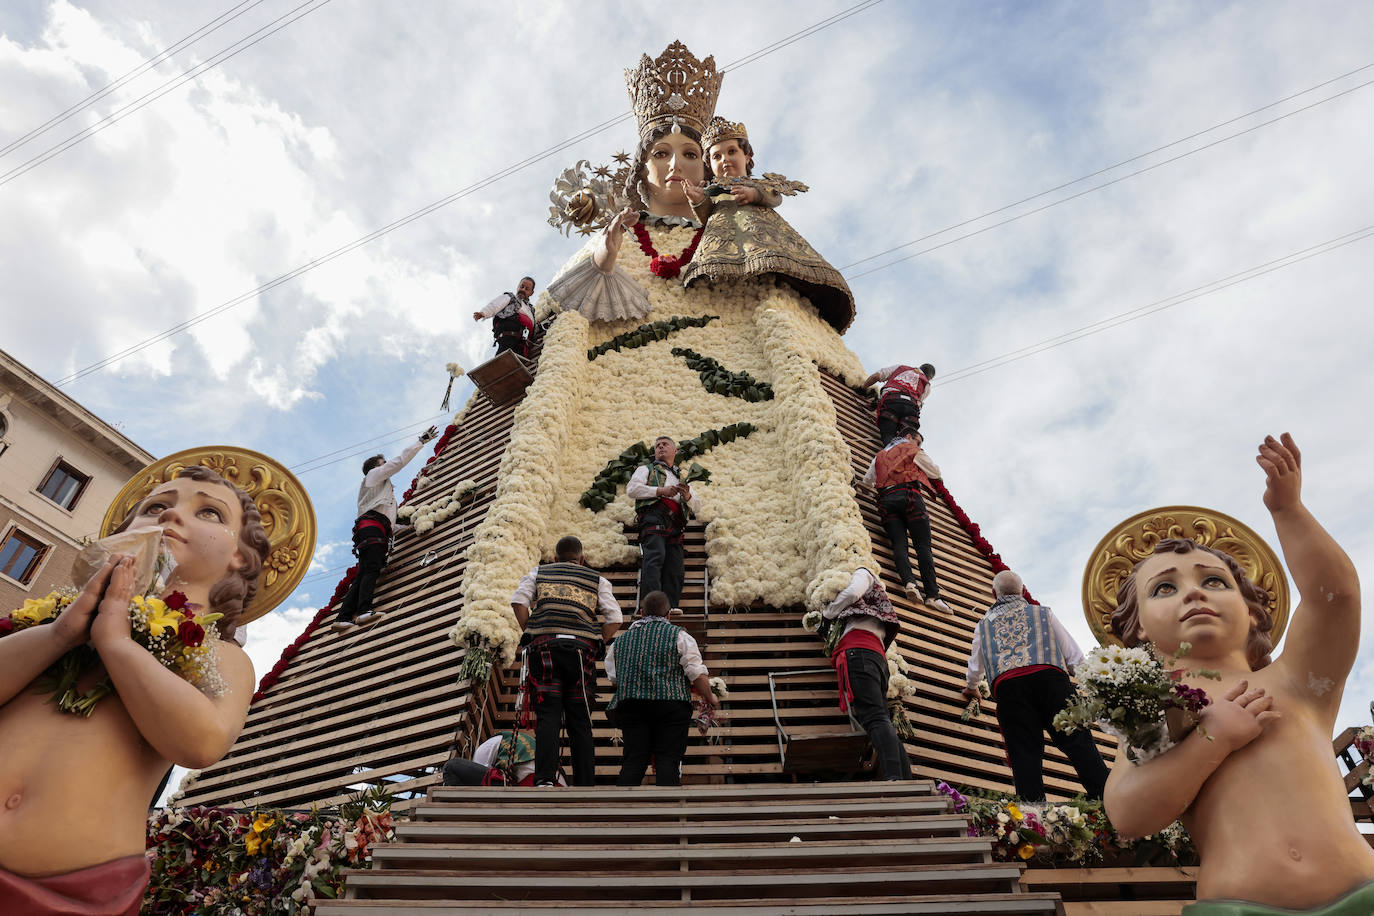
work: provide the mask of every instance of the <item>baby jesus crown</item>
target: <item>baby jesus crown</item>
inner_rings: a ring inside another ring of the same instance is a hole
[[[722,116],[713,116],[702,134],[701,144],[704,150],[708,150],[717,143],[729,140],[748,140],[747,131],[743,122],[731,122]]]
[[[644,53],[637,68],[625,70],[627,88],[638,124],[641,141],[646,141],[655,129],[668,125],[676,127],[686,125],[701,133],[712,116],[724,74],[717,71],[713,55],[700,62],[680,41],[673,41],[657,59],[652,60]]]

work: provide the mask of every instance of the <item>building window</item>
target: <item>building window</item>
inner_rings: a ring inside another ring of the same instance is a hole
[[[37,491],[55,503],[69,510],[73,509],[91,479],[63,461],[57,460]]]
[[[27,585],[31,582],[49,546],[13,528],[0,545],[0,572],[21,583]]]

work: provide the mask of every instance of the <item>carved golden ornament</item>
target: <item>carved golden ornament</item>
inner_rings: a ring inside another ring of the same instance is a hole
[[[127,482],[112,502],[101,524],[101,537],[110,534],[137,505],[158,486],[175,478],[184,467],[200,465],[208,468],[250,495],[259,510],[270,545],[259,580],[258,592],[244,609],[238,624],[247,623],[268,613],[285,599],[300,582],[312,560],[316,537],[316,516],[306,490],[295,476],[280,463],[255,451],[227,446],[207,446],[177,452],[146,467]]]
[[[732,122],[721,116],[713,116],[702,134],[701,143],[703,150],[708,150],[717,143],[731,139],[748,141],[746,126],[741,122]]]
[[[583,188],[572,195],[565,207],[565,211],[568,218],[573,224],[581,227],[589,225],[596,218],[599,209],[596,197],[589,189]]]
[[[626,85],[638,123],[641,141],[645,141],[656,128],[671,124],[691,127],[700,133],[712,117],[724,74],[717,71],[712,55],[700,61],[679,41],[673,41],[658,58],[652,60],[644,53],[637,68],[625,70]]]
[[[1268,609],[1273,616],[1274,625],[1270,635],[1274,645],[1278,643],[1286,626],[1290,608],[1289,588],[1280,559],[1258,534],[1236,519],[1211,509],[1189,506],[1173,506],[1149,510],[1126,519],[1103,537],[1094,550],[1085,570],[1082,591],[1085,616],[1099,644],[1122,644],[1111,631],[1111,616],[1117,606],[1117,595],[1121,583],[1139,562],[1152,555],[1157,542],[1169,538],[1187,538],[1231,555],[1252,580],[1270,594]]]

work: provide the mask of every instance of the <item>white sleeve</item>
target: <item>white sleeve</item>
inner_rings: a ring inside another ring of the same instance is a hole
[[[616,683],[616,671],[614,653],[615,646],[613,641],[607,648],[604,660],[604,664],[608,679],[612,684]]]
[[[601,612],[604,623],[620,623],[624,621],[621,609],[613,594],[612,584],[603,576],[599,579],[598,592],[598,606]]]
[[[649,466],[642,466],[636,470],[627,484],[626,491],[627,497],[634,499],[642,499],[653,498],[657,496],[657,488],[649,487],[647,483]]]
[[[867,470],[862,478],[863,483],[869,486],[876,486],[876,454],[875,458],[871,461]]]
[[[688,491],[689,495],[686,501],[686,505],[694,515],[700,512],[701,505],[701,501],[697,496],[693,487],[688,483]]]
[[[498,733],[485,741],[478,747],[473,756],[473,762],[484,766],[491,767],[495,761],[501,742],[501,735]]]
[[[681,666],[689,682],[695,681],[697,677],[708,674],[708,669],[703,663],[701,654],[698,645],[693,637],[683,629],[677,637],[677,647],[680,657]]]
[[[901,365],[893,365],[877,370],[872,376],[879,382],[885,382]]]
[[[507,294],[503,293],[494,298],[485,308],[479,310],[479,314],[486,318],[492,317],[503,308],[509,301]]]
[[[1051,610],[1049,616],[1054,634],[1071,673],[1084,661],[1084,654],[1076,642]]]
[[[981,649],[981,628],[975,628],[974,634],[971,646],[970,655],[966,676],[966,685],[973,688],[985,676],[982,670]]]
[[[511,599],[511,604],[518,604],[529,607],[532,603],[534,597],[536,576],[539,568],[535,567],[523,577]]]
[[[916,453],[914,459],[917,466],[932,480],[941,478],[941,473],[939,468],[921,448]]]
[[[823,612],[823,617],[827,619],[834,619],[839,613],[853,604],[870,588],[876,579],[868,569],[861,567],[853,573],[850,583],[836,597]]]
[[[365,481],[368,486],[374,486],[391,477],[411,461],[425,444],[417,440],[402,450],[398,457],[388,460],[369,471],[365,477]]]

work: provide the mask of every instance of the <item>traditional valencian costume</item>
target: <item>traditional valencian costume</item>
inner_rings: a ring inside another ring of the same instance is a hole
[[[675,469],[660,460],[636,470],[626,487],[627,496],[635,500],[636,519],[643,556],[641,570],[639,593],[640,600],[650,592],[661,590],[668,595],[670,607],[679,607],[684,580],[683,536],[688,511],[696,512],[700,505],[694,494],[688,501],[678,496],[661,497],[656,494],[657,488],[678,486],[680,479]]]
[[[558,765],[560,729],[566,720],[575,786],[593,786],[595,765],[590,706],[595,697],[596,660],[601,653],[603,623],[618,623],[623,619],[608,582],[593,569],[576,562],[555,562],[529,571],[510,601],[531,608],[526,626],[528,670],[526,689],[530,691],[535,718],[535,785],[554,785]]]
[[[647,614],[618,636],[606,658],[607,673],[616,687],[610,706],[624,739],[624,756],[618,786],[639,786],[652,756],[657,786],[680,786],[680,773],[692,715],[691,683],[708,672],[696,641],[689,633],[662,617]]]
[[[898,617],[880,581],[866,567],[854,571],[849,585],[831,603],[822,615],[833,626],[842,626],[841,635],[830,656],[838,678],[841,710],[849,710],[867,733],[877,753],[880,773],[884,780],[910,779],[910,762],[888,712],[887,695],[890,673],[885,653],[901,629]]]

